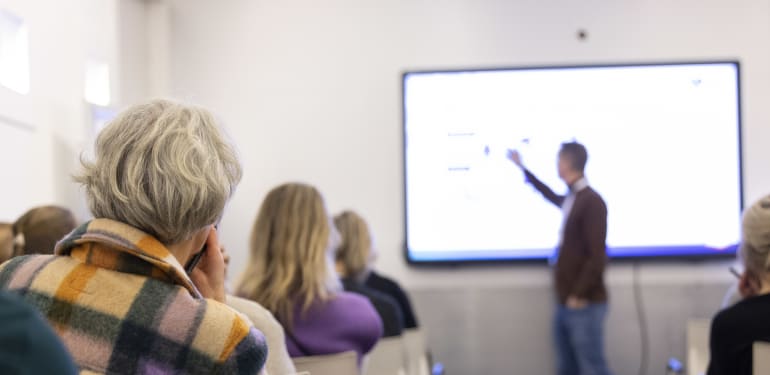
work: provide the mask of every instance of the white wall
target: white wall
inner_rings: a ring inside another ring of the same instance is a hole
[[[130,105],[152,98],[168,96],[168,29],[169,23],[168,6],[164,0],[117,0],[117,32],[118,36],[116,69],[118,86],[117,93],[118,97],[113,107],[118,110]]]
[[[400,72],[412,69],[715,59],[739,58],[742,64],[745,168],[745,196],[748,202],[769,191],[770,117],[766,103],[770,95],[770,2],[766,0],[590,1],[425,0],[363,1],[356,0],[230,1],[171,0],[169,12],[169,86],[171,95],[205,105],[219,113],[239,147],[245,168],[245,177],[222,224],[223,239],[232,253],[235,274],[247,257],[247,235],[263,195],[274,185],[293,179],[313,183],[322,190],[332,211],[351,207],[366,215],[376,234],[381,254],[380,267],[403,282],[418,297],[418,309],[440,313],[422,318],[432,332],[431,340],[453,373],[510,373],[511,368],[529,369],[527,373],[546,373],[553,367],[548,336],[549,299],[528,303],[522,298],[549,295],[548,268],[538,265],[412,269],[402,260],[403,216]],[[725,262],[669,262],[643,265],[642,283],[651,302],[650,308],[656,348],[649,373],[660,373],[668,354],[683,356],[684,319],[691,316],[708,317],[717,307],[722,289],[730,280]],[[613,264],[608,279],[616,294],[608,337],[612,361],[621,374],[632,373],[638,362],[632,298],[628,295],[631,273],[629,264]],[[510,338],[503,352],[482,352],[484,333]],[[518,308],[515,312],[494,306],[462,307],[455,304],[489,302],[508,294]],[[575,34],[580,27],[588,31],[588,41],[578,41]],[[519,321],[524,321],[542,335],[523,330]],[[505,318],[516,315],[517,323]],[[709,290],[694,295],[693,290]]]
[[[146,99],[150,84],[151,69],[148,64],[151,52],[148,47],[151,36],[151,31],[149,23],[148,6],[145,1],[138,0],[117,0],[117,40],[115,45],[119,47],[117,53],[118,57],[115,69],[117,73],[120,95],[118,107],[123,107]]]
[[[260,201],[267,189],[286,180],[303,180],[317,185],[325,194],[332,211],[352,206],[366,215],[375,230],[382,255],[381,266],[411,286],[440,286],[457,283],[453,272],[409,268],[403,260],[401,133],[400,72],[409,69],[711,59],[740,58],[743,71],[745,146],[745,195],[749,201],[770,190],[770,175],[765,172],[770,150],[765,145],[770,138],[770,116],[763,106],[770,95],[770,8],[768,1],[680,1],[672,2],[554,1],[550,2],[485,0],[359,2],[354,0],[276,2],[230,0],[221,2],[171,1],[170,78],[172,95],[205,104],[220,113],[240,147],[246,170],[245,178],[226,216],[222,231],[234,253],[236,265],[244,260],[246,236]],[[464,272],[463,283],[496,284],[503,282],[547,282],[541,268],[518,270],[483,268]],[[590,33],[587,42],[577,41],[576,32],[581,27]]]
[[[0,86],[0,114],[8,120],[1,127],[8,127],[7,122],[24,124],[24,134],[18,134],[19,139],[24,139],[24,154],[4,155],[3,166],[9,173],[23,178],[1,188],[5,198],[0,209],[0,220],[13,220],[25,210],[34,205],[54,203],[71,205],[76,194],[69,181],[70,167],[75,161],[76,150],[81,149],[85,138],[85,106],[83,102],[83,79],[86,56],[107,56],[109,47],[116,44],[109,39],[109,29],[97,34],[88,32],[110,22],[109,2],[77,1],[65,3],[57,1],[34,1],[2,0],[0,7],[24,19],[29,31],[30,88],[28,95],[22,95]],[[85,22],[87,15],[92,16],[93,20]],[[15,145],[4,143],[5,149]],[[4,138],[3,143],[12,141]]]
[[[147,61],[154,50],[149,48],[152,27],[148,27],[147,3],[142,0],[74,0],[65,2],[54,0],[0,0],[0,8],[11,12],[24,19],[29,31],[30,89],[25,96],[0,86],[0,134],[5,135],[0,141],[3,168],[6,172],[5,177],[12,181],[0,188],[0,196],[7,197],[0,202],[0,221],[12,221],[30,207],[43,204],[60,204],[72,208],[81,220],[89,217],[81,190],[71,180],[71,175],[78,171],[80,154],[89,151],[94,137],[91,106],[83,100],[85,68],[87,60],[97,60],[109,64],[111,106],[118,108],[130,103],[146,98],[153,87],[149,82],[152,73]]]

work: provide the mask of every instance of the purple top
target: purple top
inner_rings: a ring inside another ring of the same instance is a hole
[[[367,298],[355,294],[344,292],[339,292],[329,301],[313,303],[306,313],[301,314],[301,304],[296,305],[292,331],[287,330],[286,343],[290,356],[295,357],[319,355],[339,353],[352,350],[356,351],[359,361],[364,354],[368,353],[382,336],[383,332],[383,324],[377,312]]]

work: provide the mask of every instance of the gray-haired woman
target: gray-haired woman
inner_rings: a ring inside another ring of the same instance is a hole
[[[740,302],[718,313],[712,322],[710,341],[710,361],[708,375],[752,375],[753,353],[753,343],[759,341],[770,341],[770,268],[770,196],[766,196],[755,203],[744,212],[742,227],[742,238],[739,250],[739,257],[745,268],[738,285],[738,289],[743,298]]]
[[[209,112],[201,108],[163,100],[156,100],[126,109],[100,133],[96,142],[94,162],[84,162],[84,171],[75,179],[84,186],[94,219],[78,228],[56,246],[55,255],[35,255],[14,258],[3,264],[0,273],[0,287],[19,292],[48,318],[82,370],[92,373],[116,373],[257,374],[263,366],[267,351],[263,336],[240,315],[225,305],[224,276],[225,265],[214,227],[241,177],[241,169],[232,146],[226,141]],[[193,270],[184,269],[196,256],[201,261]]]

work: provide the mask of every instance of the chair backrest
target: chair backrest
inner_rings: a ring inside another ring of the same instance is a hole
[[[770,343],[766,342],[755,342],[753,345],[753,374],[759,374],[763,375],[770,374]]]
[[[312,375],[359,375],[356,353],[355,350],[336,354],[312,356],[292,358],[297,372],[308,372]]]
[[[406,359],[404,341],[403,337],[388,337],[380,340],[377,344],[367,356],[364,361],[363,370],[363,375],[406,375],[405,365]]]
[[[403,334],[406,351],[406,355],[407,375],[430,375],[430,365],[427,356],[427,341],[425,333],[420,328],[405,330]]]
[[[687,322],[687,371],[688,375],[701,375],[706,373],[710,358],[709,341],[711,321],[708,319],[694,319]]]

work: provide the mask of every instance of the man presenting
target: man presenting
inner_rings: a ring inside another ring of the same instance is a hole
[[[554,323],[554,333],[557,356],[558,375],[611,375],[604,357],[603,332],[604,321],[607,313],[607,292],[604,284],[603,275],[607,260],[606,248],[607,208],[601,196],[589,186],[584,176],[584,170],[588,156],[584,146],[576,142],[563,143],[558,155],[558,175],[570,188],[567,196],[559,195],[539,180],[524,166],[518,151],[510,149],[509,158],[522,169],[528,182],[550,202],[561,208],[563,219],[553,270],[554,283],[558,300]]]

